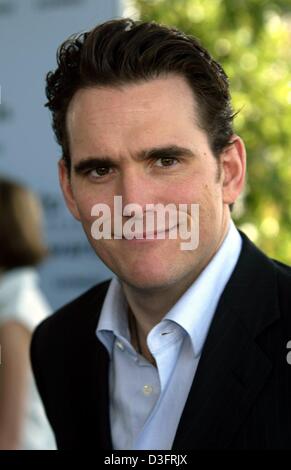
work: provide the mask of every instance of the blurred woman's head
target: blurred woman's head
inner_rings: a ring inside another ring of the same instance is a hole
[[[34,266],[43,260],[47,253],[47,248],[43,240],[42,223],[42,211],[40,203],[35,194],[27,188],[20,184],[5,178],[0,178],[0,269],[6,271],[17,267],[26,266]]]

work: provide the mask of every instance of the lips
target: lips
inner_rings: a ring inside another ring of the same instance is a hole
[[[158,234],[165,234],[165,235],[175,228],[175,227],[177,227],[176,225],[168,229],[165,230],[163,229],[159,231],[152,231],[140,233],[135,233],[133,238],[127,238],[126,235],[121,238],[131,241],[129,240],[144,240],[151,239],[149,240],[157,239]],[[129,235],[132,235],[132,233],[129,233]],[[162,239],[164,238],[159,238]]]

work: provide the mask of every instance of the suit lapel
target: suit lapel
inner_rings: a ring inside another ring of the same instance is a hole
[[[276,320],[279,315],[277,300],[275,273],[272,264],[242,233],[243,247],[238,263],[222,295],[206,340],[195,376],[178,428],[172,450],[183,449],[196,449],[227,448],[230,444],[256,398],[263,387],[272,369],[272,364],[258,344],[257,339],[264,329]]]

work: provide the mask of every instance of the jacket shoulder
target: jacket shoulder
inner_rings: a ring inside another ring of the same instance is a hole
[[[277,260],[272,259],[272,263],[273,262],[280,277],[283,276],[281,277],[285,278],[287,282],[289,280],[290,283],[291,277],[291,267]]]
[[[51,315],[41,322],[36,329],[35,332],[55,326],[62,327],[67,321],[71,322],[75,320],[76,314],[79,317],[76,320],[80,321],[80,315],[82,315],[82,318],[87,317],[89,313],[92,314],[92,308],[96,307],[96,311],[100,307],[101,307],[110,282],[110,280],[107,280],[94,286],[79,296],[58,309]]]
[[[33,334],[30,347],[30,354],[33,367],[39,357],[47,361],[58,353],[65,350],[69,344],[73,345],[80,344],[83,338],[85,341],[88,331],[95,331],[103,302],[111,280],[107,280],[94,286],[84,293],[72,301],[66,304],[44,320],[38,325]]]
[[[110,279],[95,286],[74,300],[65,305],[38,325],[33,334],[30,349],[30,358],[35,381],[46,411],[47,416],[56,436],[58,447],[62,441],[66,442],[67,430],[64,434],[64,419],[65,409],[69,409],[70,417],[72,413],[70,407],[70,395],[69,391],[73,386],[77,390],[78,384],[77,376],[90,377],[90,357],[96,348],[101,347],[96,340],[96,327],[102,306],[110,281]]]

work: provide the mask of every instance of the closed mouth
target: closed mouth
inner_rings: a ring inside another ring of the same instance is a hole
[[[131,241],[134,240],[152,240],[157,239],[159,238],[155,238],[160,234],[165,234],[174,229],[177,226],[174,226],[169,229],[151,232],[145,232],[138,234],[134,234],[136,235],[132,238],[128,238],[124,236],[121,238],[123,239]]]

